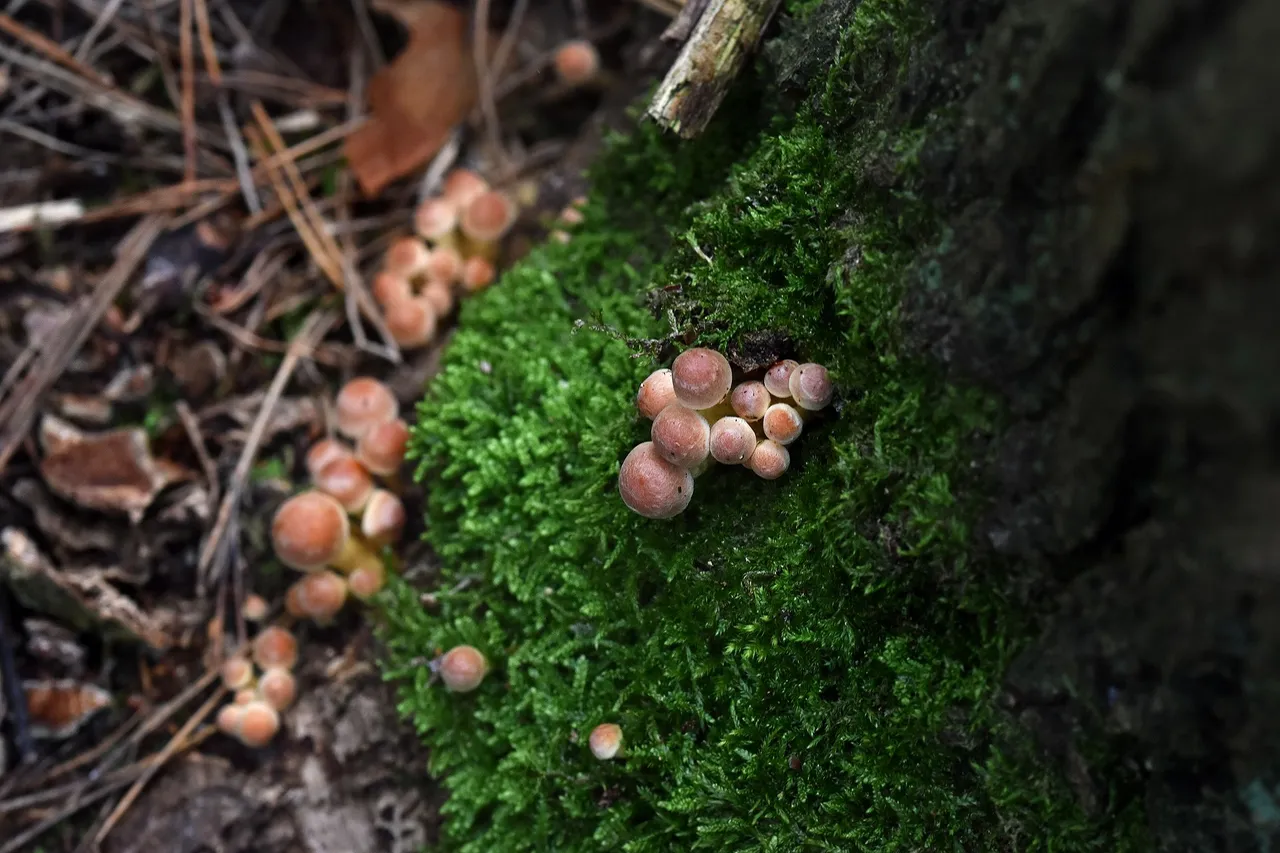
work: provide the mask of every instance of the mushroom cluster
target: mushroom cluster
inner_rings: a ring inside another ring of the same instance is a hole
[[[453,310],[458,292],[469,295],[484,288],[493,282],[501,240],[511,229],[519,214],[516,202],[506,194],[493,188],[476,172],[458,167],[446,176],[440,194],[424,200],[414,213],[415,236],[404,236],[391,243],[384,256],[382,268],[372,281],[372,294],[383,310],[388,330],[399,346],[407,349],[425,346],[434,340],[441,321]]]
[[[389,388],[374,379],[359,376],[342,387],[335,400],[335,427],[342,438],[324,438],[311,447],[304,461],[314,487],[290,497],[278,509],[271,523],[271,538],[275,555],[286,565],[304,574],[287,589],[285,598],[286,624],[304,618],[324,626],[333,620],[351,597],[366,601],[383,588],[387,572],[381,550],[398,542],[406,521],[406,510],[396,491],[398,472],[403,462],[409,435],[408,425],[399,416],[399,405]],[[297,687],[291,671],[299,653],[296,637],[284,626],[275,624],[260,631],[252,642],[252,657],[230,657],[222,666],[223,684],[236,698],[218,714],[218,728],[249,746],[264,746],[279,731],[279,715],[293,702]],[[251,623],[265,619],[267,606],[258,596],[248,596],[241,612]]]
[[[759,379],[746,378],[735,386],[732,367],[724,355],[706,348],[692,348],[678,355],[670,369],[657,369],[640,385],[635,402],[641,416],[652,420],[651,440],[636,446],[624,460],[619,475],[619,490],[625,505],[646,518],[664,519],[676,516],[688,507],[694,491],[694,479],[714,462],[745,467],[763,479],[779,479],[790,467],[788,446],[800,437],[806,421],[830,404],[834,391],[827,369],[819,364],[782,360],[770,366]]]

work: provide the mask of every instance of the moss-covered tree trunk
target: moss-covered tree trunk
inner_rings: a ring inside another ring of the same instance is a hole
[[[415,443],[430,494],[430,534],[445,567],[435,612],[402,587],[389,609],[390,666],[450,788],[448,836],[463,850],[854,850],[1261,851],[1280,841],[1280,643],[1279,243],[1280,223],[1280,5],[1269,0],[830,0],[796,3],[757,73],[739,84],[704,137],[688,144],[644,128],[612,146],[595,170],[588,221],[568,245],[542,248],[466,309],[443,371],[421,408]],[[724,469],[698,479],[692,509],[669,523],[636,518],[616,496],[618,461],[646,434],[631,401],[664,336],[723,348],[743,370],[789,355],[826,362],[841,386],[836,416],[807,428],[786,478],[770,484]],[[474,695],[443,695],[420,666],[423,656],[461,641],[486,649],[496,670]],[[593,761],[581,740],[597,722],[619,722],[628,744],[622,761]],[[590,330],[611,324],[625,340]]]

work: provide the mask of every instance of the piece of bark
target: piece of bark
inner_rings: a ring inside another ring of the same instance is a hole
[[[692,138],[705,129],[722,101],[730,85],[759,41],[766,26],[779,5],[780,0],[711,0],[650,104],[647,114],[661,125],[685,138]]]
[[[688,0],[676,17],[664,31],[661,38],[674,44],[683,44],[690,36],[706,8],[710,0]]]

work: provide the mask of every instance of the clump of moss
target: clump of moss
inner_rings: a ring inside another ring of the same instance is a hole
[[[419,728],[450,791],[446,837],[460,850],[665,851],[1119,849],[1062,796],[1062,787],[992,758],[992,696],[1023,622],[1007,607],[993,578],[970,558],[972,437],[994,427],[995,406],[980,394],[951,386],[898,340],[897,312],[904,271],[935,230],[929,210],[896,180],[871,180],[868,166],[900,176],[909,169],[927,114],[904,124],[895,104],[909,50],[932,30],[919,2],[863,0],[846,24],[830,74],[795,118],[743,130],[754,96],[732,103],[706,138],[680,146],[647,128],[613,144],[599,165],[586,223],[568,244],[541,248],[466,309],[442,371],[420,407],[414,445],[429,495],[429,536],[445,567],[438,611],[426,612],[413,589],[397,587],[388,604],[389,675],[402,680],[402,710]],[[723,351],[763,350],[826,363],[840,384],[839,416],[818,427],[795,452],[789,477],[771,482],[706,473],[690,511],[666,523],[628,512],[616,492],[618,464],[648,426],[634,415],[634,388],[656,365],[625,342],[688,333]],[[454,696],[430,685],[421,659],[460,642],[483,649],[495,670],[474,694]],[[601,763],[587,750],[587,733],[607,721],[627,732],[626,757]]]

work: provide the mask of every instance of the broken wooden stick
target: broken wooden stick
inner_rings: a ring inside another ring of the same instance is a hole
[[[656,93],[647,111],[649,117],[685,138],[692,138],[705,129],[721,103],[730,85],[759,41],[766,26],[779,5],[780,0],[710,0],[680,53]]]

